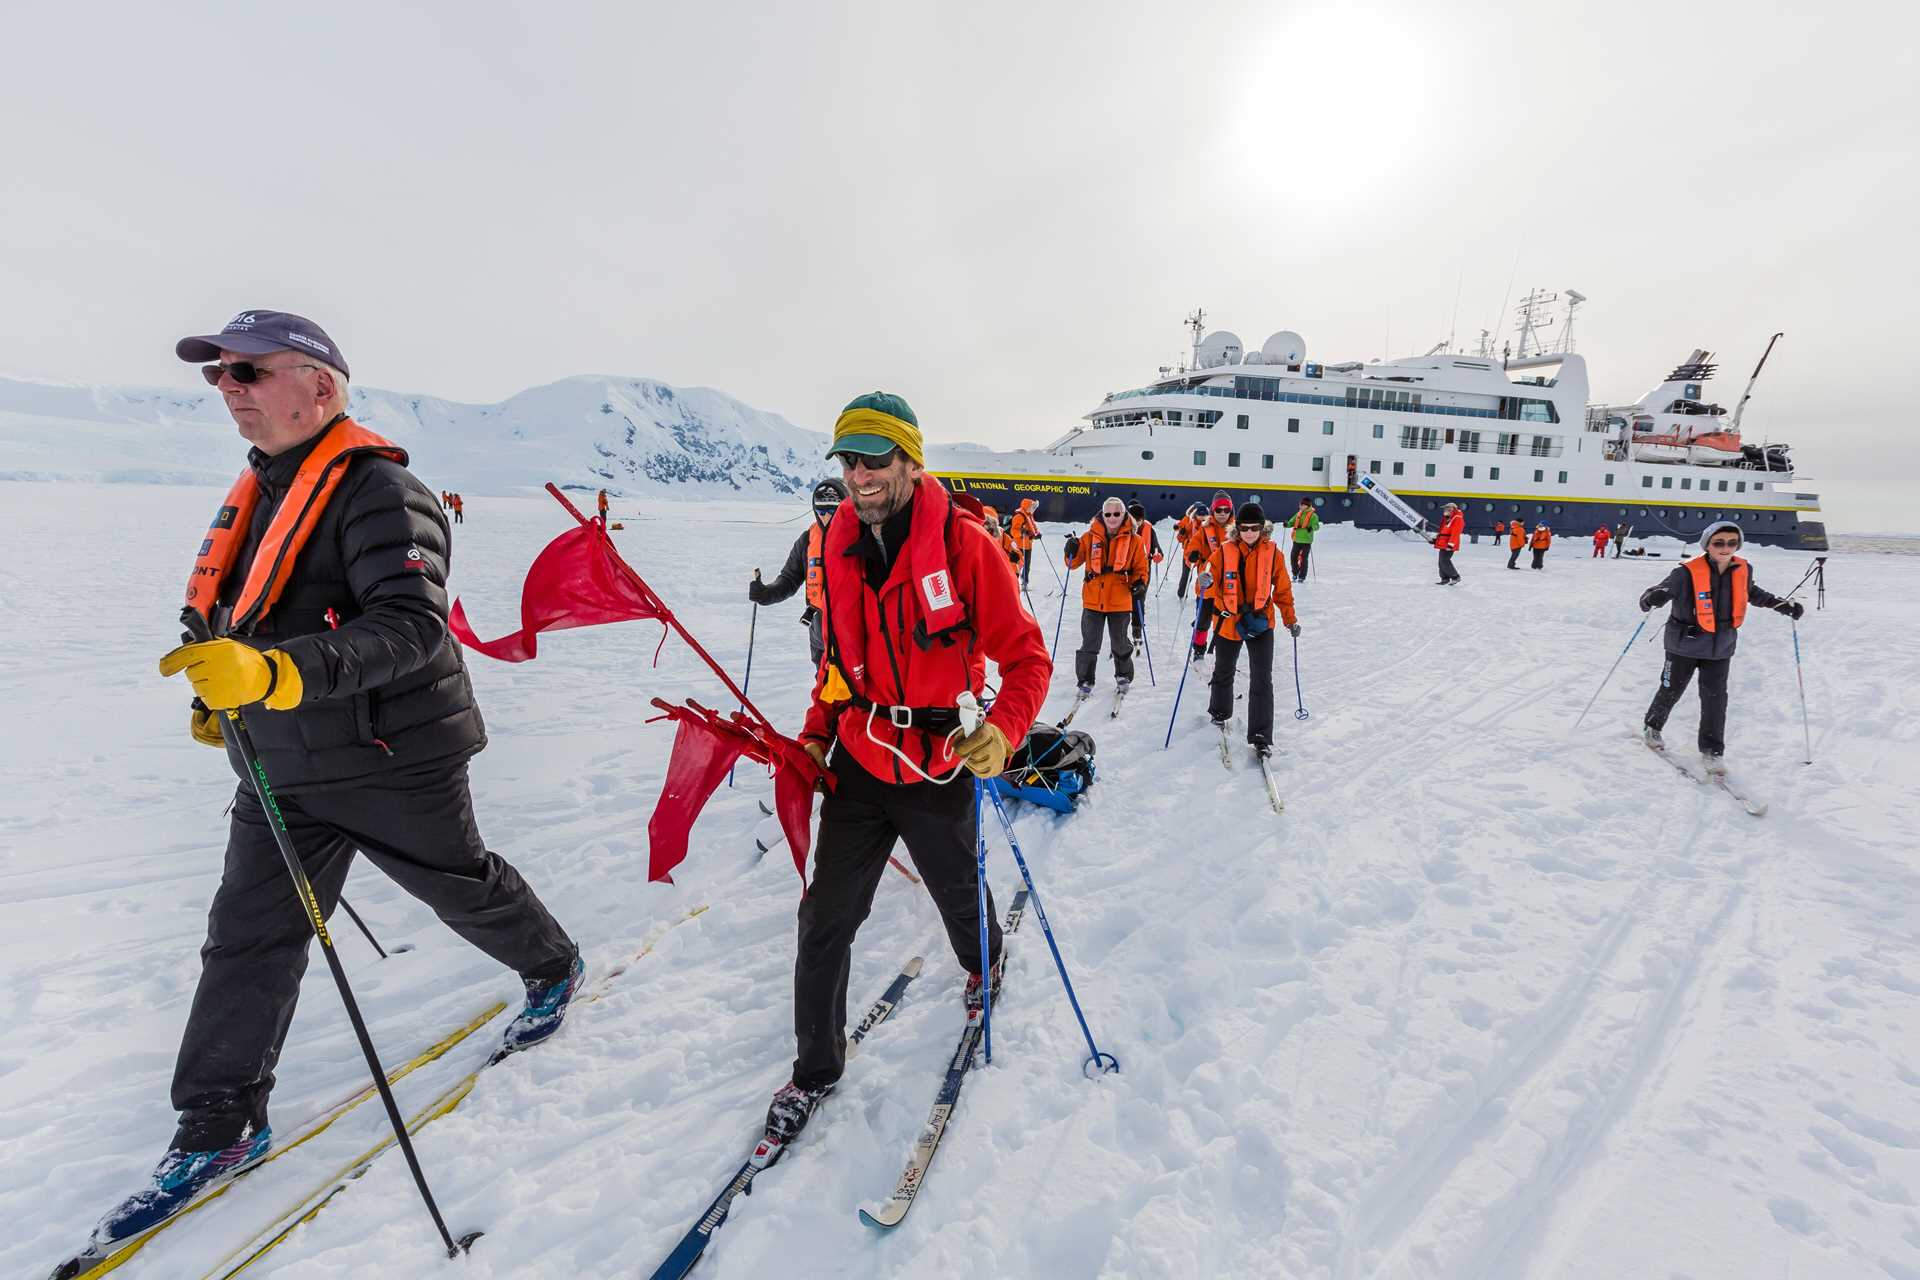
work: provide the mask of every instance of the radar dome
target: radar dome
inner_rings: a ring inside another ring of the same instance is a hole
[[[1305,351],[1304,339],[1298,333],[1283,330],[1274,334],[1263,343],[1262,352],[1267,363],[1299,368],[1304,363]]]
[[[1235,363],[1240,360],[1243,349],[1241,341],[1238,336],[1228,331],[1215,331],[1207,336],[1200,344],[1197,353],[1199,367],[1206,368]]]

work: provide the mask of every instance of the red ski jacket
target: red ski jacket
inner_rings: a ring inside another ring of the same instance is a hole
[[[961,691],[983,692],[987,658],[999,668],[999,691],[987,718],[1015,746],[1023,741],[1046,696],[1053,669],[1041,627],[1026,607],[1004,552],[985,531],[967,496],[956,501],[931,474],[919,480],[908,538],[891,560],[887,578],[877,592],[868,584],[866,568],[872,536],[845,500],[827,532],[824,558],[827,644],[801,737],[825,746],[838,737],[844,750],[877,778],[903,784],[950,772],[956,764],[943,726],[920,727],[930,713],[951,712]]]

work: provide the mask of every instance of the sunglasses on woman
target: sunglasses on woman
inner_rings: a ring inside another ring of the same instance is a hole
[[[1719,539],[1717,538],[1708,543],[1709,547],[1714,548],[1719,548],[1736,549],[1740,546],[1740,542],[1736,539]]]
[[[320,368],[314,364],[298,364],[273,367],[263,367],[252,361],[242,360],[226,364],[217,363],[203,366],[201,370],[206,383],[217,387],[223,375],[231,375],[235,382],[244,385],[251,385],[275,372],[285,369],[308,368]]]

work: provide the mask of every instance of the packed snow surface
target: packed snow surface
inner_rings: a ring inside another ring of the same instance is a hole
[[[1503,546],[1462,549],[1463,586],[1439,589],[1425,546],[1339,527],[1321,532],[1314,579],[1298,587],[1305,720],[1296,720],[1289,647],[1280,648],[1277,770],[1287,807],[1277,818],[1239,741],[1225,770],[1193,674],[1162,750],[1180,676],[1180,615],[1171,585],[1150,595],[1154,668],[1110,721],[1111,665],[1076,723],[1097,737],[1100,778],[1077,814],[1020,811],[1015,824],[1096,1038],[1125,1068],[1096,1081],[1035,917],[1013,941],[991,1065],[971,1078],[915,1211],[892,1235],[867,1230],[854,1211],[887,1195],[925,1116],[961,1022],[961,977],[922,891],[889,872],[855,949],[849,1005],[862,1010],[911,954],[928,966],[795,1148],[738,1203],[700,1268],[706,1277],[1726,1277],[1920,1277],[1920,796],[1920,559],[1833,556],[1828,607],[1799,624],[1814,763],[1805,758],[1789,623],[1768,611],[1749,617],[1732,674],[1731,759],[1736,776],[1772,806],[1762,820],[1654,760],[1633,735],[1660,668],[1659,642],[1634,644],[1579,733],[1568,729],[1640,618],[1634,601],[1674,560],[1590,560],[1584,539],[1562,539],[1541,571],[1506,572]],[[465,1263],[445,1263],[400,1159],[387,1157],[256,1268],[285,1278],[647,1276],[743,1160],[788,1066],[797,877],[783,849],[755,856],[765,780],[748,768],[708,806],[674,886],[645,883],[646,833],[673,732],[648,720],[651,695],[729,705],[724,691],[677,640],[652,664],[658,626],[633,624],[545,636],[533,664],[472,663],[492,742],[472,767],[480,824],[583,945],[592,976],[654,948],[548,1044],[485,1074],[463,1106],[419,1133],[418,1148],[453,1229],[487,1232]],[[0,750],[0,935],[7,1034],[0,1049],[0,1274],[43,1275],[159,1157],[174,1123],[166,1094],[236,780],[187,734],[187,688],[154,674],[216,488],[0,483],[0,686],[9,728]],[[734,673],[745,667],[751,568],[775,569],[801,527],[800,503],[617,502],[618,545]],[[341,915],[336,936],[380,1048],[393,1062],[519,986],[364,863],[346,893],[395,956],[381,962]],[[131,1280],[199,1276],[382,1132],[383,1116],[369,1104],[157,1241],[119,1273]],[[454,581],[483,635],[512,629],[523,570],[569,518],[541,497],[473,500],[455,538]],[[272,1105],[284,1132],[357,1085],[364,1068],[323,964],[311,963]],[[808,678],[798,599],[760,611],[750,693],[778,722],[797,728]],[[417,1108],[482,1059],[499,1023],[398,1086],[403,1108]],[[1756,580],[1783,593],[1802,575],[1806,556],[1759,548]],[[991,881],[1004,911],[1019,877],[990,819]],[[1050,636],[1060,603],[1041,564],[1033,601]],[[1697,704],[1690,692],[1667,735],[1689,757]],[[1069,660],[1056,667],[1050,715],[1067,707]]]

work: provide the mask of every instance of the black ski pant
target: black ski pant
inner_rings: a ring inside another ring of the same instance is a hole
[[[1177,587],[1177,597],[1182,600],[1186,598],[1189,582],[1192,571],[1192,565],[1183,558],[1181,564],[1180,578]]]
[[[1272,669],[1276,628],[1270,628],[1259,635],[1242,640],[1230,640],[1220,635],[1214,639],[1214,665],[1210,683],[1209,716],[1223,722],[1231,717],[1234,704],[1234,685],[1237,661],[1241,648],[1245,646],[1249,659],[1248,728],[1247,741],[1257,745],[1270,745],[1272,741],[1274,694]]]
[[[1532,551],[1531,567],[1534,569],[1542,569],[1547,548],[1542,547],[1534,547]]]
[[[526,980],[564,978],[577,947],[514,868],[485,847],[475,823],[465,761],[388,774],[352,785],[276,796],[284,822],[324,914],[332,916],[356,849],[457,933]],[[173,1146],[202,1151],[224,1147],[267,1124],[267,1102],[309,957],[313,930],[251,784],[241,783],[233,807],[222,878],[209,911],[201,974],[181,1043],[172,1086],[172,1104],[182,1113]]]
[[[1308,572],[1308,566],[1312,543],[1297,542],[1293,544],[1291,555],[1291,570],[1293,578],[1296,582],[1305,580]]]
[[[1080,620],[1081,643],[1075,654],[1075,671],[1077,684],[1090,685],[1095,682],[1096,664],[1103,632],[1109,637],[1116,679],[1131,681],[1134,675],[1133,646],[1129,633],[1130,611],[1105,613],[1084,607]]]
[[[1197,616],[1192,638],[1192,649],[1195,656],[1204,653],[1208,647],[1212,621],[1217,611],[1214,601],[1208,597],[1201,597],[1197,607]]]
[[[1020,578],[1023,589],[1029,585],[1031,567],[1034,557],[1034,548],[1030,546],[1021,552],[1022,558],[1020,568]]]
[[[852,942],[867,915],[895,844],[901,839],[940,915],[956,960],[970,973],[984,972],[980,959],[975,787],[967,773],[946,786],[922,781],[897,786],[874,777],[846,751],[836,749],[831,764],[839,783],[822,801],[814,875],[798,911],[798,949],[794,980],[794,1025],[798,1051],[790,1079],[802,1088],[817,1089],[837,1082],[845,1067],[846,1004]],[[988,901],[990,963],[999,963],[1002,939],[989,890]]]
[[[1524,544],[1512,548],[1507,566],[1510,569],[1518,569],[1517,562],[1522,550],[1524,549]]]
[[[1729,701],[1728,688],[1731,658],[1707,659],[1668,654],[1663,667],[1661,683],[1645,715],[1644,724],[1656,730],[1663,729],[1672,710],[1697,672],[1699,679],[1700,720],[1697,741],[1701,754],[1724,754],[1726,715]]]
[[[1454,551],[1447,549],[1443,549],[1438,552],[1438,563],[1439,581],[1446,582],[1459,580],[1461,576],[1453,566]]]

